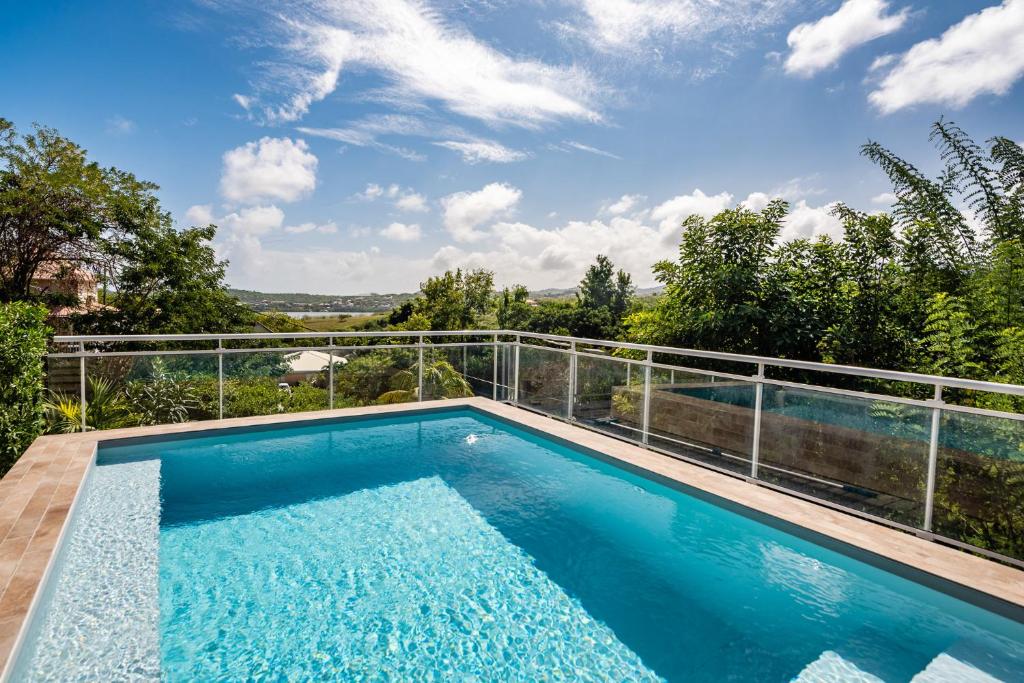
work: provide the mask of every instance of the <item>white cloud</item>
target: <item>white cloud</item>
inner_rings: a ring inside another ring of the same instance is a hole
[[[619,199],[605,207],[606,212],[613,215],[619,215],[627,213],[640,205],[646,200],[645,196],[637,194],[624,194]]]
[[[1024,0],[1006,0],[1001,5],[988,8],[967,17],[944,32],[940,37],[918,43],[896,59],[876,64],[875,71],[892,66],[869,96],[870,102],[881,112],[887,114],[916,104],[929,103],[961,107],[982,94],[1004,95],[1024,73]]]
[[[400,185],[393,183],[385,187],[375,183],[369,183],[363,191],[354,195],[354,199],[362,201],[372,202],[382,198],[393,200],[394,206],[401,211],[410,212],[428,212],[430,208],[426,197],[410,188],[403,189]]]
[[[232,99],[241,107],[246,111],[250,110],[253,103],[252,98],[241,94],[236,93],[232,95]]]
[[[599,88],[583,68],[550,65],[536,60],[509,57],[479,40],[462,27],[447,22],[438,11],[413,0],[335,0],[314,0],[274,16],[278,26],[285,34],[286,64],[276,64],[263,88],[290,91],[284,104],[264,110],[268,118],[287,121],[300,119],[314,102],[320,101],[337,89],[343,68],[348,66],[376,71],[387,83],[383,90],[370,94],[380,100],[409,107],[428,101],[438,102],[453,112],[490,123],[532,128],[564,120],[600,120],[594,102]]]
[[[758,192],[752,192],[741,204],[746,208],[752,211],[761,211],[776,197],[770,193]]]
[[[307,222],[296,225],[286,226],[284,229],[285,232],[293,234],[303,234],[315,231],[324,234],[333,234],[337,232],[337,225],[332,221],[322,224],[318,224],[314,222]]]
[[[328,293],[355,293],[375,291],[414,291],[429,266],[429,262],[382,254],[376,249],[350,251],[325,248],[292,250],[265,246],[258,236],[231,234],[217,245],[218,257],[230,260],[228,278],[232,286],[273,291],[294,291]],[[380,274],[387,274],[384,280]]]
[[[137,128],[137,124],[132,120],[126,118],[120,115],[116,115],[106,120],[106,132],[111,135],[120,136],[133,134]]]
[[[192,225],[205,226],[214,222],[212,206],[208,204],[204,205],[192,205],[186,212],[186,218]]]
[[[822,236],[827,236],[837,239],[843,235],[843,229],[842,222],[836,217],[831,214],[834,204],[817,207],[810,207],[805,200],[800,200],[791,209],[790,213],[784,220],[779,240],[784,242],[794,239],[805,238],[812,239]]]
[[[891,192],[883,192],[871,198],[871,203],[878,205],[890,206],[894,204],[899,200],[896,194]]]
[[[368,184],[363,192],[358,194],[357,197],[366,201],[372,201],[380,197],[384,194],[384,190],[380,185],[373,183]]]
[[[790,53],[785,62],[784,68],[789,75],[808,77],[836,64],[845,53],[861,45],[899,30],[905,24],[910,10],[906,8],[888,15],[889,5],[888,0],[846,0],[837,11],[814,22],[801,24],[792,29],[787,37]]]
[[[732,205],[733,195],[727,192],[722,192],[715,195],[707,195],[699,189],[695,189],[693,193],[674,197],[653,208],[650,214],[651,219],[659,222],[659,230],[664,244],[677,244],[683,220],[692,215],[699,215],[705,218],[710,218]]]
[[[395,203],[396,208],[408,212],[427,212],[430,210],[425,198],[422,194],[411,192],[400,197]]]
[[[252,235],[263,235],[282,226],[284,218],[284,212],[275,205],[243,208],[239,211],[230,213],[215,221],[219,226],[231,232]]]
[[[257,142],[251,142],[226,152],[223,156],[223,168],[220,187],[224,197],[230,200],[245,203],[252,203],[265,199],[276,199],[288,202],[297,200],[312,192],[316,184],[317,157],[310,152],[304,140],[263,137]]]
[[[461,192],[450,195],[441,200],[444,211],[444,225],[456,241],[476,241],[485,235],[477,229],[482,225],[509,213],[519,201],[522,195],[519,189],[504,183],[490,183],[477,192]]]
[[[395,222],[380,231],[380,235],[385,238],[394,241],[407,242],[418,241],[422,236],[420,224],[406,224]]]
[[[449,141],[434,142],[435,145],[455,151],[461,154],[464,161],[471,164],[483,162],[507,163],[525,160],[529,155],[521,151],[508,148],[498,142],[481,140],[469,141]]]

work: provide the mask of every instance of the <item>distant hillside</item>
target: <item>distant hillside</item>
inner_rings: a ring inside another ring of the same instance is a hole
[[[379,294],[375,293],[359,295],[327,295],[300,293],[270,293],[247,290],[229,289],[230,293],[246,305],[258,311],[303,311],[314,312],[318,311],[343,313],[348,312],[386,312],[414,297],[414,293]]]
[[[257,311],[276,311],[335,312],[339,313],[352,312],[386,312],[415,297],[419,293],[406,293],[349,295],[337,294],[326,295],[302,293],[271,293],[229,288],[229,292],[244,304]],[[577,288],[549,288],[530,292],[531,298],[540,300],[574,298]],[[637,296],[646,296],[661,293],[662,287],[638,288]]]
[[[535,299],[563,299],[575,297],[578,288],[567,288],[565,289],[551,288],[541,290],[531,291],[530,296]],[[663,290],[663,286],[654,286],[656,287],[638,288],[636,292],[636,296],[648,296],[660,294]]]

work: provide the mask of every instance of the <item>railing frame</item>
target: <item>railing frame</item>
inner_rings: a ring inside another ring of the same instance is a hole
[[[232,353],[318,351],[328,352],[328,406],[334,408],[335,355],[338,351],[376,349],[417,349],[417,400],[424,401],[424,353],[427,348],[463,347],[463,374],[468,375],[468,346],[493,348],[491,400],[499,400],[499,349],[513,350],[511,375],[509,379],[507,354],[501,363],[506,403],[548,415],[520,402],[520,354],[523,346],[567,354],[569,363],[566,418],[550,415],[589,429],[595,429],[577,419],[575,402],[578,389],[578,360],[580,356],[607,359],[625,364],[629,387],[633,365],[643,368],[643,413],[638,438],[610,434],[617,438],[735,476],[735,472],[650,445],[652,369],[668,370],[674,384],[676,371],[754,383],[755,395],[749,475],[741,475],[749,481],[915,533],[923,537],[959,547],[1023,567],[1024,562],[933,533],[933,523],[942,411],[970,413],[1024,421],[1024,415],[944,403],[943,390],[949,388],[1024,396],[1024,386],[913,373],[746,355],[506,330],[465,330],[453,331],[311,332],[289,333],[55,336],[54,344],[75,344],[77,351],[48,353],[48,358],[78,358],[82,432],[88,431],[87,359],[107,357],[216,354],[218,361],[218,418],[224,418],[224,356]],[[931,410],[923,520],[920,527],[909,526],[773,484],[760,478],[760,449],[764,386],[768,384],[865,399],[907,404]],[[933,399],[924,400],[827,387],[770,378],[765,373],[768,367],[802,370],[933,386]],[[166,342],[209,341],[217,343],[214,349],[134,351],[89,351],[87,345],[127,342]],[[655,360],[655,355],[734,362],[756,366],[756,374],[746,375],[666,364]],[[224,341],[263,340],[307,340],[326,339],[327,345],[286,346],[270,348],[226,348]],[[609,356],[603,350],[643,351],[643,359]],[[337,339],[373,340],[377,339],[400,340],[383,344],[336,344]],[[490,338],[486,340],[454,342],[434,341],[435,337]]]

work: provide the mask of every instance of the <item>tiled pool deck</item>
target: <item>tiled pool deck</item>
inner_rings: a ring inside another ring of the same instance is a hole
[[[99,442],[137,436],[150,436],[325,419],[396,413],[445,407],[468,406],[570,442],[641,469],[908,566],[1024,607],[1024,572],[872,522],[662,455],[591,431],[485,398],[463,399],[266,416],[40,437],[0,482],[0,672],[4,668],[49,565],[84,476],[92,462]]]

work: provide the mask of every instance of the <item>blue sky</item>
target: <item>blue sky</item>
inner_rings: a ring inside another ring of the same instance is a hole
[[[161,185],[160,197],[179,225],[218,223],[217,251],[230,260],[229,279],[234,286],[267,290],[337,293],[412,290],[427,276],[455,266],[491,268],[500,284],[519,282],[535,287],[572,286],[597,253],[607,253],[642,285],[653,284],[649,265],[674,254],[681,218],[743,203],[758,209],[773,195],[793,202],[786,237],[837,233],[827,208],[838,200],[869,211],[886,208],[888,184],[857,152],[867,139],[879,140],[931,172],[938,162],[927,140],[929,123],[945,114],[981,140],[998,134],[1024,140],[1024,0],[924,2],[920,0],[531,0],[520,1],[308,0],[259,4],[231,0],[14,3],[6,0],[0,35],[6,57],[0,61],[1,114],[26,131],[33,121],[55,127],[84,146],[101,164],[122,167]]]

